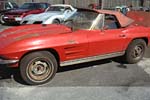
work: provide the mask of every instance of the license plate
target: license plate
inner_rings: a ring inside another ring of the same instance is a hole
[[[20,17],[16,17],[15,20],[17,21],[21,21],[23,19]]]

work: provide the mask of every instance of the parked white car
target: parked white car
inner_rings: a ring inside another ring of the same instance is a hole
[[[55,5],[51,5],[44,13],[36,14],[32,14],[25,17],[23,19],[20,24],[49,24],[56,23],[58,24],[66,20],[74,14],[77,10],[78,9],[76,9],[70,5],[62,4],[59,4]]]

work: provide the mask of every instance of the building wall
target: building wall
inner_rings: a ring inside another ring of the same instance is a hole
[[[66,2],[64,3],[70,4],[76,7],[78,7],[87,8],[89,4],[94,3],[99,3],[99,0],[66,0]]]
[[[85,8],[88,7],[89,4],[94,3],[98,3],[99,1],[100,0],[33,0],[35,2],[47,2],[51,4],[62,4],[63,2],[64,1],[65,1],[66,4],[70,4],[76,7],[81,7]],[[24,3],[25,2],[31,2],[32,0],[12,0],[16,2],[20,5]]]
[[[64,3],[62,1],[64,0],[12,0],[15,2],[19,4],[20,5],[21,5],[26,2],[33,2],[31,1],[38,2],[47,2],[51,4],[57,4]]]
[[[140,4],[140,0],[103,0],[104,6],[104,8],[114,8],[116,6],[124,5],[128,6],[132,5],[133,7],[137,7],[141,6]],[[150,7],[150,0],[144,0],[144,5],[142,6],[148,7]]]
[[[39,2],[47,2],[51,4],[60,4],[64,2],[62,1],[65,1],[66,4],[70,4],[76,7],[80,7],[87,8],[89,4],[93,3],[97,3],[98,4],[100,0],[13,0],[14,1],[18,3],[20,5],[24,3],[25,2],[32,2],[30,1]],[[131,5],[135,7],[141,6],[140,5],[140,0],[102,0],[104,5],[103,4],[104,8],[114,8],[116,6],[123,5],[127,5],[127,6]],[[143,0],[145,1],[144,6],[149,7],[150,7],[150,0]]]

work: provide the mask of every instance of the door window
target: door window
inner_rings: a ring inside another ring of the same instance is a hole
[[[104,27],[107,27],[109,29],[116,29],[120,28],[120,27],[119,23],[114,15],[107,15],[106,13],[105,18]]]

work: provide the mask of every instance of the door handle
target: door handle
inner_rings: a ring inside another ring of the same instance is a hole
[[[126,35],[124,34],[120,34],[119,37],[126,37]]]

